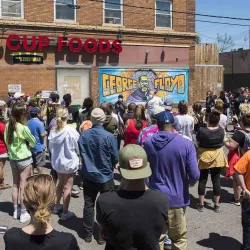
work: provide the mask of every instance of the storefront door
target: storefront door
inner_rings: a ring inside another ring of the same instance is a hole
[[[72,104],[75,104],[82,105],[84,98],[91,96],[90,95],[90,70],[88,69],[57,69],[57,89],[60,96],[60,99],[62,99],[63,95],[69,93],[72,95]]]

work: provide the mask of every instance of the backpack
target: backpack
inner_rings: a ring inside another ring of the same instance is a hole
[[[250,150],[250,133],[246,133],[246,132],[242,130],[238,130],[241,131],[243,134],[244,132],[245,137],[244,144],[242,148],[240,148],[240,152],[242,156],[249,150]]]
[[[194,115],[194,118],[198,121],[197,124],[194,125],[194,132],[195,130],[196,134],[201,127],[206,127],[206,125],[203,121],[204,116],[202,115]]]

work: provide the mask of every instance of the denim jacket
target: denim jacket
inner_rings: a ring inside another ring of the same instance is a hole
[[[112,179],[114,175],[113,173],[114,167],[118,162],[118,154],[117,143],[116,138],[112,134],[108,132],[100,125],[94,125],[93,127],[87,130],[82,132],[78,142],[79,144],[80,152],[82,159],[82,174],[83,178],[93,182],[100,183],[104,183]]]

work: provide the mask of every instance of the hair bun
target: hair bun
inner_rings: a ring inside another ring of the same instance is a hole
[[[40,209],[39,209],[35,212],[34,217],[36,221],[42,225],[47,225],[45,224],[49,221],[50,215],[50,210],[49,212],[48,208],[42,208]]]

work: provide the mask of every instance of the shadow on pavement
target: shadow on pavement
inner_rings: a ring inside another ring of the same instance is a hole
[[[233,179],[231,179],[231,178],[227,180],[225,177],[221,177],[220,180],[220,182],[222,187],[233,188]]]
[[[223,249],[230,250],[240,250],[241,248],[241,243],[237,240],[227,236],[221,236],[220,234],[214,233],[210,233],[208,239],[204,239],[200,241],[197,241],[197,244],[203,247],[209,248],[210,249],[219,250]]]
[[[1,212],[9,214],[10,216],[14,215],[12,214],[13,210],[13,203],[11,202],[0,202],[0,210]]]
[[[207,190],[206,194],[205,195],[205,199],[211,200],[211,202],[204,202],[204,207],[207,209],[213,210],[213,191],[211,190]],[[221,196],[220,203],[230,203],[230,201],[233,197],[233,195],[226,190],[222,189],[221,190]],[[197,209],[196,206],[199,202],[199,199],[195,197],[191,194],[190,195],[190,205],[189,207],[193,209]],[[211,189],[213,188],[207,187],[206,188],[206,189]],[[197,195],[198,197],[198,194]]]
[[[189,207],[193,209],[197,209],[197,207],[196,207],[199,202],[199,199],[194,197],[191,193],[190,196],[190,205]],[[207,209],[213,210],[214,209],[210,206],[211,204],[206,202],[206,200],[204,203],[204,207]]]
[[[61,225],[67,228],[76,232],[80,238],[84,239],[83,224],[83,218],[76,218],[78,217],[68,220],[64,221],[60,220],[57,222]],[[99,237],[100,233],[100,228],[98,223],[96,222],[95,222],[93,230],[93,236],[95,240],[97,240],[101,237]]]

